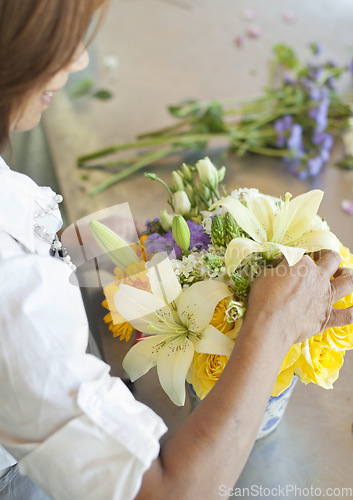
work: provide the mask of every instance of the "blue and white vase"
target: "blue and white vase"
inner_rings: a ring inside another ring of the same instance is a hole
[[[298,379],[295,375],[290,386],[278,396],[274,397],[270,397],[257,437],[259,439],[264,437],[275,430],[278,426],[283,416],[289,400]],[[191,384],[186,384],[191,405],[193,409],[200,403],[200,400],[196,394]]]

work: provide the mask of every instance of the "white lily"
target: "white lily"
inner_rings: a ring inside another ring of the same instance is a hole
[[[141,340],[130,349],[123,362],[123,366],[133,382],[149,371],[152,367],[157,365],[158,376],[162,387],[174,403],[179,406],[185,404],[185,380],[195,352],[219,354],[230,356],[234,342],[210,324],[216,305],[224,298],[231,295],[227,286],[224,282],[213,280],[198,282],[183,291],[166,254],[164,252],[154,256],[147,266],[152,293],[121,284],[115,295],[115,303],[119,312],[133,327],[150,336]]]
[[[312,190],[291,200],[291,193],[286,193],[285,200],[281,207],[275,212],[269,198],[265,196],[250,197],[246,199],[247,206],[243,205],[239,200],[229,197],[218,201],[212,205],[211,209],[221,205],[227,208],[241,228],[248,234],[250,238],[239,237],[232,240],[228,245],[225,256],[226,271],[231,274],[239,265],[244,258],[255,252],[262,252],[266,258],[271,259],[275,258],[282,254],[286,259],[289,265],[294,265],[299,261],[305,252],[312,252],[324,249],[329,249],[339,252],[339,243],[337,237],[328,230],[322,229],[312,230],[311,225],[315,217],[324,193],[320,190]]]

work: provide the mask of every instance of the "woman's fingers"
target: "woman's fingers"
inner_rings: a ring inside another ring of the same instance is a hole
[[[327,278],[331,278],[337,271],[340,265],[341,261],[341,256],[336,252],[332,251],[328,251],[319,258],[316,263],[323,273]]]
[[[339,268],[335,274],[335,279],[331,281],[332,297],[333,303],[349,294],[353,292],[353,269],[345,268],[341,267],[343,268]]]
[[[353,306],[348,307],[350,308],[342,309],[332,308],[332,311],[325,327],[326,330],[326,328],[343,326],[353,324]]]

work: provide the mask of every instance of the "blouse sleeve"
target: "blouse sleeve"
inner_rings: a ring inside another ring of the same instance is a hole
[[[11,454],[18,459],[21,473],[26,474],[54,499],[87,500],[100,498],[126,500],[135,497],[140,487],[143,475],[159,452],[159,439],[167,430],[165,424],[151,409],[136,401],[122,381],[109,375],[110,367],[96,357],[85,353],[88,336],[88,325],[78,286],[69,282],[70,270],[65,264],[49,257],[28,254],[8,259],[0,263],[0,286],[1,302],[0,325],[0,441]]]

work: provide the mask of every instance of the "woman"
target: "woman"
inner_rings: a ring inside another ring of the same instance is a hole
[[[0,488],[0,498],[45,498],[43,490],[53,499],[87,500],[92,499],[177,499],[218,498],[220,484],[233,487],[249,454],[281,363],[291,345],[327,328],[353,322],[353,309],[333,310],[332,303],[353,291],[353,272],[339,268],[340,257],[333,252],[326,253],[316,263],[307,256],[290,269],[283,263],[257,277],[250,295],[248,312],[233,352],[219,382],[182,426],[159,447],[159,439],[167,429],[155,413],[135,400],[121,380],[109,376],[109,366],[86,352],[88,333],[87,321],[78,288],[69,282],[72,266],[70,259],[55,236],[61,222],[58,204],[62,199],[48,188],[40,188],[26,176],[13,172],[0,160],[0,442],[10,455],[3,454]],[[102,0],[0,0],[0,145],[6,145],[10,130],[28,130],[37,124],[43,111],[49,106],[54,93],[64,85],[69,73],[83,68],[88,63],[83,44],[92,16]],[[21,473],[31,478],[38,488],[17,473],[16,460]],[[299,320],[305,316],[305,325]]]

